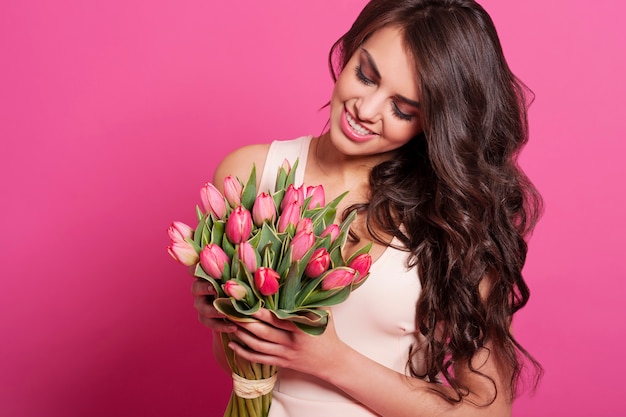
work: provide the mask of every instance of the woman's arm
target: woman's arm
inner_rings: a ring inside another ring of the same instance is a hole
[[[311,336],[301,331],[291,323],[278,320],[266,309],[255,315],[261,322],[253,323],[238,323],[238,329],[235,333],[243,344],[230,343],[236,353],[245,359],[292,369],[315,376],[334,385],[384,417],[451,416],[492,416],[503,417],[511,415],[511,404],[507,373],[500,370],[493,355],[488,354],[486,348],[473,358],[473,368],[493,379],[497,388],[497,396],[492,403],[495,391],[490,380],[470,371],[467,367],[456,366],[455,372],[462,383],[471,388],[473,393],[466,397],[459,403],[454,404],[447,401],[434,391],[443,392],[447,389],[453,398],[455,393],[441,385],[402,375],[364,356],[348,346],[337,337],[331,320],[328,328],[322,336]]]
[[[223,182],[226,177],[230,175],[238,177],[244,182],[249,177],[253,164],[256,167],[257,185],[259,184],[264,167],[266,158],[270,144],[254,144],[242,147],[228,154],[215,170],[213,179],[213,183],[217,189],[223,192]]]

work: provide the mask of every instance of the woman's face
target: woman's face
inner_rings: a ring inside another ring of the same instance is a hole
[[[405,49],[403,35],[400,29],[393,27],[383,27],[371,35],[355,52],[339,76],[335,84],[331,101],[330,136],[335,146],[346,155],[376,155],[394,150],[402,146],[422,130],[419,119],[419,91],[414,61]]]

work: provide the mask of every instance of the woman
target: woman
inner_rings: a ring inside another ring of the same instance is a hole
[[[300,159],[301,182],[323,185],[329,199],[351,189],[339,210],[358,208],[358,214],[346,252],[353,252],[372,241],[374,262],[368,282],[352,294],[345,303],[333,308],[329,327],[321,337],[308,336],[289,323],[280,322],[264,309],[256,315],[258,323],[227,323],[211,306],[211,287],[199,280],[192,288],[200,321],[217,332],[234,332],[242,343],[231,346],[243,359],[280,366],[280,373],[269,416],[428,416],[432,415],[509,416],[524,361],[541,370],[514,338],[510,328],[513,314],[528,301],[529,292],[521,273],[527,250],[525,239],[538,217],[541,199],[516,164],[516,156],[527,139],[524,90],[506,64],[493,23],[481,6],[470,0],[373,0],[365,7],[349,31],[332,48],[329,60],[335,84],[331,100],[329,130],[319,137],[306,137],[265,145],[249,145],[228,155],[215,172],[214,184],[221,184],[227,174],[246,177],[253,162],[262,173],[259,186],[265,190],[285,155]]]

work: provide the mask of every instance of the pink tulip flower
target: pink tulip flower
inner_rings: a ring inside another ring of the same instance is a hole
[[[226,204],[224,198],[217,188],[212,184],[207,182],[201,190],[200,196],[202,205],[205,213],[209,213],[220,219],[224,218],[226,214]]]
[[[241,200],[243,189],[242,185],[236,177],[230,175],[224,178],[224,194],[228,202],[232,207],[237,206],[241,204]]]
[[[268,296],[272,295],[278,292],[280,275],[275,271],[270,268],[261,267],[256,270],[254,274],[254,283],[257,288],[263,295]]]
[[[248,239],[252,229],[252,220],[250,212],[242,206],[237,206],[228,219],[226,223],[225,234],[232,244],[238,244]]]
[[[306,192],[305,198],[310,198],[309,203],[307,209],[313,209],[317,207],[323,207],[325,204],[325,195],[324,190],[322,184],[317,186],[311,186],[307,187]]]
[[[283,199],[281,203],[280,208],[284,211],[287,206],[292,203],[296,202],[300,205],[302,205],[304,200],[304,192],[302,187],[296,187],[292,184],[290,184],[285,192]]]
[[[233,280],[230,280],[224,283],[223,288],[224,292],[230,297],[234,298],[236,300],[241,300],[247,297],[247,290],[245,287]]]
[[[315,242],[315,235],[311,232],[305,231],[301,231],[296,233],[290,244],[292,249],[292,261],[297,261],[303,258],[305,254],[309,251]]]
[[[305,269],[305,273],[308,277],[312,278],[316,278],[320,275],[327,270],[330,264],[330,256],[328,252],[325,248],[318,248],[314,252]]]
[[[276,207],[273,198],[269,194],[265,192],[261,192],[257,197],[254,204],[252,208],[252,217],[256,226],[261,227],[265,221],[274,222],[276,218]]]
[[[226,264],[230,261],[228,256],[222,249],[221,247],[215,244],[208,244],[200,253],[200,264],[205,272],[211,277],[215,279],[221,279]]]
[[[247,270],[251,273],[255,272],[257,268],[257,260],[256,251],[252,245],[248,242],[244,241],[238,245],[237,251],[239,257],[245,266]]]
[[[295,226],[299,221],[300,217],[300,213],[301,203],[294,201],[286,206],[281,215],[278,221],[277,229],[279,233],[285,232],[290,224]]]
[[[193,239],[194,229],[182,222],[176,221],[168,228],[168,234],[172,242],[183,242],[187,239]]]
[[[340,229],[338,225],[333,223],[328,226],[320,235],[320,237],[324,237],[328,235],[332,236],[331,237],[331,242],[334,242],[337,237],[338,237],[340,233]]]
[[[344,288],[352,283],[355,277],[356,273],[354,269],[347,267],[338,267],[333,269],[324,275],[321,282],[321,288],[326,291],[331,290]]]
[[[355,282],[359,282],[367,275],[372,264],[372,260],[371,255],[365,253],[357,256],[347,265],[355,270],[360,274]]]
[[[312,219],[307,217],[306,217],[299,220],[297,225],[296,228],[296,233],[300,232],[301,231],[313,232],[313,228]]]
[[[287,173],[285,174],[289,174],[291,170],[291,166],[290,162],[286,159],[284,159],[282,165],[281,164],[281,169],[282,169]]]
[[[192,245],[185,241],[180,241],[174,242],[167,248],[169,254],[177,261],[186,266],[191,266],[197,263],[199,259],[198,254]]]

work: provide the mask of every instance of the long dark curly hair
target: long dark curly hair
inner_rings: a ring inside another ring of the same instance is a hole
[[[395,158],[377,165],[370,175],[371,198],[369,203],[357,205],[359,212],[366,213],[369,232],[383,244],[385,235],[395,235],[410,252],[410,266],[416,266],[423,289],[416,306],[416,326],[420,334],[409,354],[408,365],[411,375],[449,384],[457,395],[445,397],[451,401],[460,401],[471,392],[454,375],[454,364],[463,364],[492,382],[495,389],[495,380],[477,370],[471,359],[487,346],[510,376],[511,396],[515,396],[525,364],[530,363],[536,385],[542,368],[511,334],[512,315],[527,303],[530,293],[521,273],[528,252],[526,240],[541,213],[541,197],[517,164],[517,157],[528,138],[526,110],[528,90],[514,75],[507,64],[492,19],[480,5],[470,0],[373,0],[368,3],[347,33],[334,44],[329,55],[329,65],[334,80],[363,42],[382,26],[393,25],[403,30],[406,47],[415,62],[420,92],[420,114],[423,131],[400,149]],[[417,354],[425,356],[426,370],[415,365]]]

